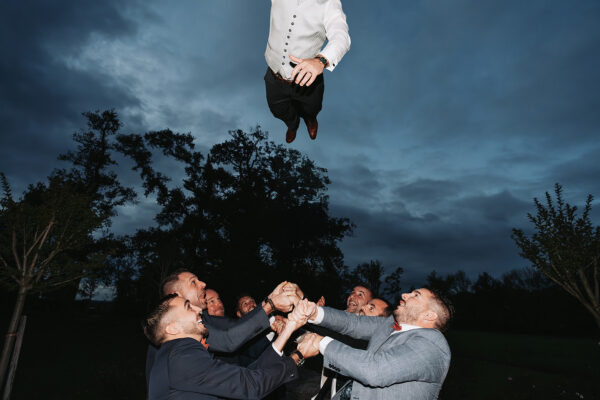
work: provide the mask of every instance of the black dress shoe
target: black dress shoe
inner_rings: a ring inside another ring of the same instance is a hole
[[[296,129],[288,128],[287,132],[286,133],[286,141],[287,143],[291,143],[295,140],[296,136],[297,128]]]
[[[312,140],[315,140],[317,136],[318,127],[318,123],[316,118],[312,119],[305,119],[305,122],[308,130],[309,136]]]

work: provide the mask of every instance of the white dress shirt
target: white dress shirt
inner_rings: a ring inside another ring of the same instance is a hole
[[[345,15],[340,0],[272,0],[270,19],[270,31],[265,56],[268,66],[275,72],[287,79],[291,79],[291,73],[293,68],[290,64],[289,54],[299,58],[313,58],[319,53],[329,61],[328,69],[332,71],[349,49],[351,44]],[[327,39],[327,45],[322,48]]]

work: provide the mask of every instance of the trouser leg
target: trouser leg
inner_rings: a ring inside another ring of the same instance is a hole
[[[300,116],[305,119],[315,119],[322,107],[322,103],[324,91],[324,84],[323,75],[321,74],[311,86],[305,87],[307,86],[301,87],[297,85],[293,86],[294,91],[293,98],[295,108]]]
[[[300,121],[298,113],[292,101],[292,96],[293,86],[292,86],[280,81],[274,77],[268,68],[265,77],[264,76],[267,101],[269,108],[273,115],[275,117],[281,120],[291,129],[297,129]]]

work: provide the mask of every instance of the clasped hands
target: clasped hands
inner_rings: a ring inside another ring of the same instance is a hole
[[[290,311],[286,318],[281,316],[276,316],[274,321],[271,325],[272,330],[279,334],[287,327],[295,330],[306,324],[308,320],[316,318],[317,312],[317,304],[304,299],[304,294],[297,284],[285,281],[278,285],[269,297],[279,311],[286,312]],[[319,353],[319,343],[323,337],[313,333],[306,333],[299,338],[298,349],[305,358],[311,357]]]

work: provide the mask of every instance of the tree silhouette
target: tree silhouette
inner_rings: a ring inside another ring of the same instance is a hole
[[[401,284],[402,276],[404,272],[403,267],[398,267],[385,278],[385,285],[383,293],[392,304],[397,304],[400,300],[402,291]]]
[[[3,195],[0,207],[0,282],[11,290],[17,290],[17,298],[2,351],[0,362],[0,379],[3,380],[15,338],[14,334],[28,294],[33,291],[40,292],[77,282],[91,271],[104,265],[104,255],[96,245],[97,241],[93,234],[102,228],[108,227],[115,208],[133,200],[135,196],[134,191],[121,185],[110,167],[116,164],[111,155],[113,149],[112,140],[121,125],[117,116],[112,110],[101,113],[84,113],[88,123],[88,131],[73,134],[78,150],[61,155],[60,159],[71,163],[71,168],[55,170],[50,176],[47,183],[39,183],[29,186],[20,200],[14,200],[7,179],[1,174]]]
[[[138,231],[133,240],[136,244],[132,250],[141,265],[140,278],[155,283],[163,275],[177,266],[184,266],[196,272],[213,286],[221,288],[220,296],[233,298],[242,291],[261,294],[265,288],[285,279],[301,282],[308,295],[319,295],[326,290],[341,293],[342,284],[338,278],[343,267],[343,256],[337,243],[352,230],[352,224],[346,218],[334,218],[329,215],[327,189],[329,182],[327,171],[299,152],[269,141],[267,133],[256,127],[248,133],[240,130],[230,131],[230,139],[213,146],[206,156],[195,150],[190,136],[164,131],[142,135],[124,135],[119,138],[121,150],[136,161],[135,169],[141,173],[147,194],[156,193],[161,209],[156,218],[159,227]],[[171,178],[159,171],[153,157],[153,150],[159,150],[171,160],[180,163],[184,176],[182,186],[167,185]],[[146,247],[144,241],[154,243]]]
[[[528,219],[534,226],[534,233],[529,237],[520,229],[513,229],[512,237],[521,251],[520,255],[528,260],[556,284],[578,300],[592,315],[598,327],[600,328],[600,227],[592,225],[590,218],[591,204],[593,199],[592,195],[588,195],[582,215],[578,218],[576,214],[577,207],[566,203],[562,196],[562,187],[557,183],[554,190],[555,200],[547,191],[545,206],[535,197],[536,215],[528,214]]]

